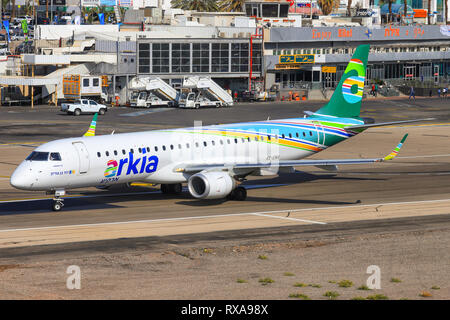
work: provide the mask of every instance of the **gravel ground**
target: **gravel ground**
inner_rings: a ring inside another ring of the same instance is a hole
[[[62,256],[31,256],[21,259],[0,259],[0,299],[231,299],[289,299],[290,294],[302,294],[312,299],[329,299],[323,296],[328,291],[337,292],[341,300],[378,295],[383,295],[390,299],[450,299],[450,234],[446,228],[436,230],[412,231],[354,236],[325,237],[307,241],[296,239],[267,239],[263,241],[244,241],[225,240],[184,245],[165,244],[153,249],[132,249],[119,251],[115,253],[95,252],[67,254]],[[379,266],[381,273],[381,290],[359,290],[371,274],[365,273],[370,265]],[[68,290],[66,286],[67,268],[71,265],[78,265],[81,271],[81,289]],[[338,286],[343,279],[353,282],[350,287]],[[270,278],[273,283],[263,284],[259,280]],[[421,297],[422,292],[430,297]],[[392,282],[393,277],[400,282]],[[303,286],[294,287],[296,283]]]

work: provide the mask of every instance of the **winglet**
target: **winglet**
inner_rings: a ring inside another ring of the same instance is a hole
[[[402,146],[408,135],[409,134],[405,134],[400,142],[394,150],[387,156],[382,159],[382,161],[384,161],[391,160],[395,158],[399,152]]]
[[[98,114],[96,112],[92,120],[92,121],[88,130],[84,135],[85,136],[95,136],[96,123]]]

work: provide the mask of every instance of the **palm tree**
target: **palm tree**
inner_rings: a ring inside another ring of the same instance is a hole
[[[407,24],[407,0],[404,0],[404,11],[403,9],[404,13],[403,11],[404,15],[404,23]]]
[[[388,22],[392,22],[392,4],[393,0],[388,0],[388,5],[389,11]]]
[[[11,18],[12,20],[15,16],[15,9],[16,5],[15,4],[15,0],[12,0],[11,3],[12,7],[11,12]]]
[[[218,10],[218,5],[216,0],[172,0],[171,3],[172,7],[177,8],[179,8],[185,10],[195,10],[201,12],[217,12]]]
[[[218,0],[218,7],[220,11],[231,12],[242,12],[244,8],[244,4],[245,0]]]
[[[324,15],[328,15],[332,12],[333,6],[333,0],[318,0],[318,4],[321,9],[321,10]]]
[[[444,0],[443,3],[444,1],[444,21],[447,26],[449,24],[448,17],[448,0]]]

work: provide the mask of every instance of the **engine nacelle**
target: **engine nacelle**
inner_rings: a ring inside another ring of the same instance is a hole
[[[196,198],[201,199],[216,199],[225,198],[235,187],[235,180],[228,174],[224,172],[201,172],[191,176],[188,181],[188,188],[191,195]]]

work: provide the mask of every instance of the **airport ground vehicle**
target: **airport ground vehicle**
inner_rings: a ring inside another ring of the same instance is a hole
[[[72,100],[86,98],[94,100],[103,103],[107,101],[107,93],[106,89],[108,84],[107,83],[107,76],[74,75],[63,75],[63,89],[64,99],[68,100]]]
[[[136,78],[131,81],[130,88],[133,92],[130,101],[130,105],[133,107],[142,107],[163,106],[167,106],[171,107],[177,105],[179,95],[178,91],[171,86],[163,80],[159,78],[151,79],[147,77],[145,78]]]
[[[84,113],[97,113],[101,115],[105,114],[107,110],[107,106],[103,104],[98,103],[95,101],[87,99],[79,99],[72,103],[63,103],[61,106],[61,111],[77,116]]]
[[[183,82],[183,87],[179,102],[179,107],[182,108],[217,107],[233,106],[233,98],[230,94],[210,78],[193,76],[195,77],[186,77]]]

